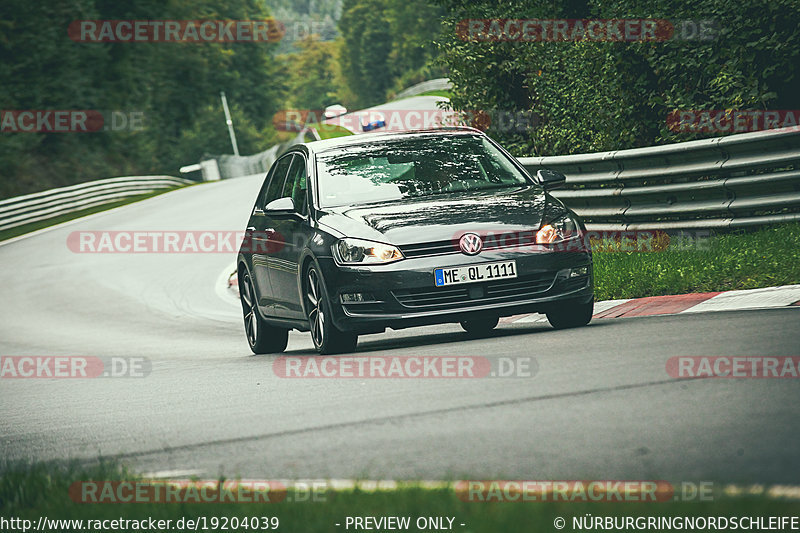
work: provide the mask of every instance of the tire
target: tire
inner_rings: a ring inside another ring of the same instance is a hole
[[[482,336],[487,335],[499,324],[499,317],[489,317],[489,318],[469,320],[460,322],[461,327],[469,334],[475,336]]]
[[[280,353],[286,349],[288,341],[288,329],[271,326],[262,319],[258,310],[254,287],[248,271],[244,270],[240,279],[240,298],[243,310],[245,332],[248,343],[253,353],[258,354]]]
[[[547,318],[552,327],[556,329],[564,329],[585,326],[590,322],[593,314],[593,299],[587,303],[577,303],[573,302],[561,304],[553,308],[546,313]]]
[[[358,338],[357,334],[341,331],[335,326],[330,318],[331,305],[327,296],[323,279],[317,267],[312,264],[306,272],[304,290],[310,330],[312,338],[316,351],[322,355],[326,355],[351,352],[355,350]]]

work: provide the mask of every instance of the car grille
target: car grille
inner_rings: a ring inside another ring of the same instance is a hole
[[[405,257],[410,258],[431,256],[455,253],[460,253],[459,243],[457,237],[450,240],[402,245],[400,248]],[[483,242],[483,250],[490,250],[514,247],[523,248],[528,248],[534,246],[532,232],[509,232],[501,234],[493,234],[482,236]]]
[[[451,240],[446,241],[440,241],[405,245],[400,247],[401,251],[405,257],[409,258],[439,255],[459,252],[458,243]]]
[[[395,290],[392,294],[403,306],[413,308],[441,308],[454,307],[473,304],[477,305],[486,303],[522,300],[535,296],[547,291],[552,286],[556,273],[550,272],[519,278],[454,287],[424,288]]]

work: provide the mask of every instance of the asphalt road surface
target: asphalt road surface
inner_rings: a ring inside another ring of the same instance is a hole
[[[583,329],[556,331],[542,323],[502,325],[491,338],[468,340],[457,325],[417,328],[360,338],[358,355],[465,355],[497,357],[533,356],[539,371],[533,377],[480,379],[284,379],[273,375],[273,356],[251,356],[243,335],[240,306],[220,289],[219,281],[234,260],[233,254],[79,254],[66,247],[69,233],[80,230],[242,230],[261,178],[251,177],[182,189],[0,246],[0,355],[142,356],[152,362],[152,372],[145,378],[69,379],[0,379],[0,454],[10,461],[117,456],[140,472],[178,471],[254,478],[489,479],[647,479],[795,483],[800,466],[800,382],[795,379],[672,379],[665,370],[667,358],[684,355],[799,355],[800,308],[598,320]],[[291,333],[287,355],[312,355],[308,334]]]

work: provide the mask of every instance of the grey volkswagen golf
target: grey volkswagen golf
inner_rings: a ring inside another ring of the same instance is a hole
[[[533,312],[545,313],[553,328],[584,326],[591,320],[593,308],[592,256],[584,241],[585,227],[580,219],[547,191],[564,183],[563,174],[542,169],[532,178],[516,159],[482,132],[467,127],[398,133],[365,134],[294,145],[272,165],[257,196],[238,257],[238,278],[247,339],[254,354],[281,352],[286,348],[289,329],[309,331],[317,351],[323,355],[355,350],[358,335],[436,323],[459,323],[469,335],[487,335],[497,325],[500,317]]]

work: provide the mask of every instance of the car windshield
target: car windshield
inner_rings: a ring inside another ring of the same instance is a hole
[[[316,156],[320,206],[325,207],[381,202],[453,192],[472,191],[530,184],[529,180],[506,156],[485,137],[468,135],[462,136],[426,136],[341,147],[322,152]]]

